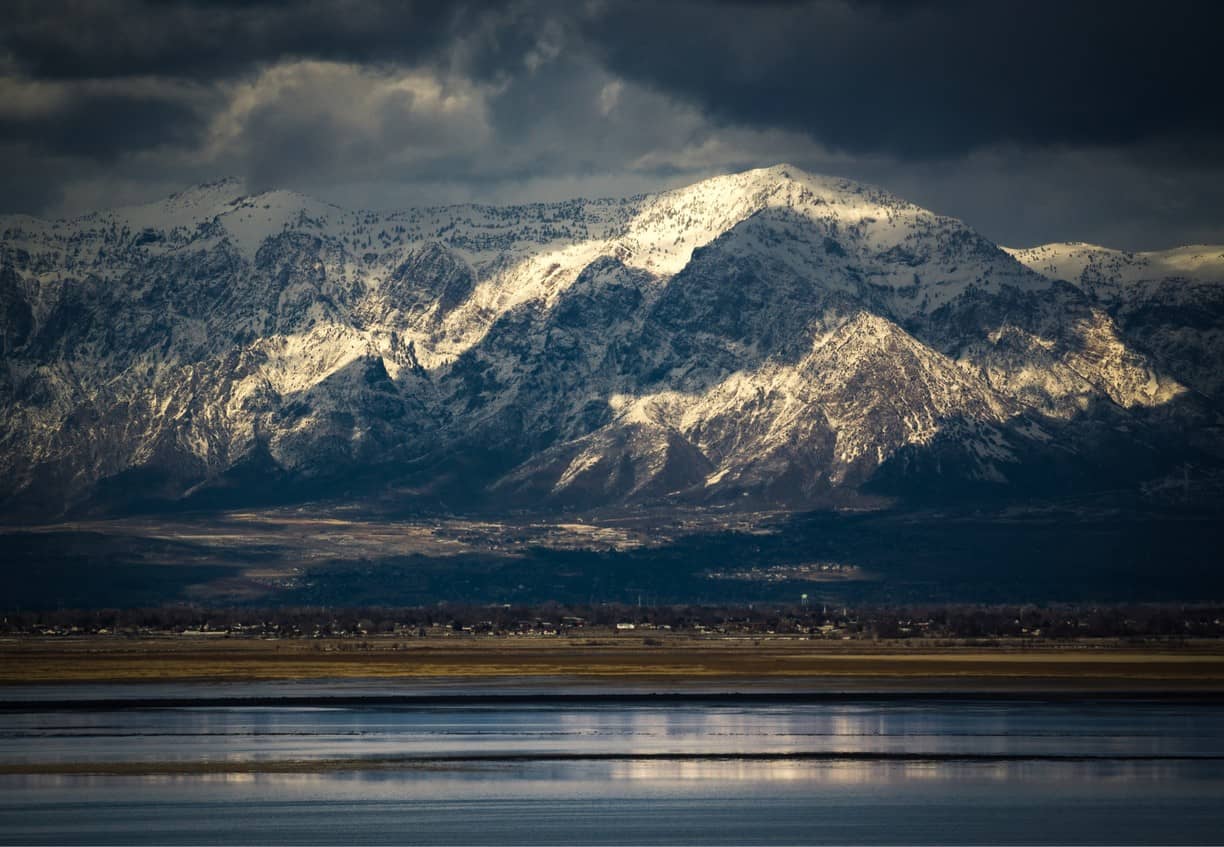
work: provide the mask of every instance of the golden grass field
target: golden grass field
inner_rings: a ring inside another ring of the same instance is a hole
[[[960,687],[965,685],[1205,690],[1224,690],[1224,644],[1206,642],[1177,647],[1140,648],[1089,642],[1037,647],[924,647],[899,643],[823,642],[794,639],[666,638],[649,645],[639,638],[456,638],[337,640],[270,640],[164,636],[142,639],[97,636],[61,638],[36,637],[0,639],[0,685],[81,682],[254,681],[309,679],[475,679],[491,677],[562,677],[591,681],[642,680],[663,682],[761,680],[785,684],[850,684],[869,681],[880,685]]]

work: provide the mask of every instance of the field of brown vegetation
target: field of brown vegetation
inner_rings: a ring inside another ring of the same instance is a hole
[[[901,642],[830,643],[795,639],[632,637],[613,635],[604,638],[496,639],[469,637],[426,639],[243,639],[167,636],[140,640],[99,636],[63,638],[9,638],[0,640],[0,684],[94,682],[239,681],[318,679],[365,679],[394,680],[509,678],[566,678],[593,682],[642,680],[684,685],[685,681],[741,683],[756,681],[817,687],[871,685],[932,688],[989,687],[1171,689],[1224,691],[1224,645],[1214,641],[1188,642],[1177,648],[1139,648],[1116,643],[1085,641],[1046,647],[911,646]]]

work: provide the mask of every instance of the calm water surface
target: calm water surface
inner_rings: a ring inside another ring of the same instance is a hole
[[[0,842],[7,843],[954,843],[1224,843],[1224,703],[1081,700],[1056,701],[892,699],[850,700],[633,703],[554,700],[378,706],[251,706],[51,708],[32,703],[0,714],[0,763],[45,771],[0,776]],[[199,773],[99,775],[88,769],[117,769],[120,764],[202,766]],[[295,773],[258,772],[291,762]]]

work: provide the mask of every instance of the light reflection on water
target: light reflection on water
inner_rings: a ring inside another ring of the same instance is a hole
[[[1088,842],[1129,843],[1218,842],[1224,827],[1224,759],[1185,758],[1224,755],[1224,705],[1159,703],[924,702],[910,701],[785,704],[529,705],[393,708],[216,708],[8,713],[0,716],[0,762],[44,765],[59,763],[252,763],[333,760],[315,772],[210,772],[133,775],[37,774],[0,776],[0,843],[405,843],[525,843]],[[767,754],[828,753],[885,755],[876,759],[766,759]],[[887,759],[889,754],[928,755],[930,759]]]
[[[0,843],[454,843],[458,844],[695,843],[1217,843],[1224,829],[1223,778],[1216,762],[1083,762],[806,762],[630,760],[626,761],[504,763],[441,769],[274,774],[223,773],[140,776],[0,776]]]
[[[709,705],[690,703],[661,706],[617,705],[304,709],[235,708],[147,709],[100,712],[35,712],[4,715],[0,728],[0,761],[14,763],[95,762],[252,762],[394,757],[601,755],[698,755],[721,756],[808,753],[1007,756],[1224,756],[1224,708],[1208,705],[1003,703],[976,704],[821,703],[790,705]]]
[[[1192,780],[1224,782],[1224,772],[1213,763],[1189,761],[1161,762],[1136,761],[1080,762],[837,761],[685,760],[630,760],[604,761],[457,764],[428,769],[367,769],[291,773],[223,772],[127,775],[77,774],[0,775],[0,786],[30,790],[87,790],[166,786],[260,786],[285,791],[335,790],[339,786],[357,786],[362,797],[371,797],[372,786],[383,786],[393,794],[409,784],[417,792],[445,794],[458,784],[513,784],[520,792],[559,782],[571,784],[649,783],[656,787],[673,782],[705,782],[735,784],[803,783],[814,787],[911,785],[915,784],[1006,783],[1019,789],[1036,783],[1158,787]]]

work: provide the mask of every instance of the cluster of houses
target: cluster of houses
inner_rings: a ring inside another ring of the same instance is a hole
[[[741,607],[608,605],[527,607],[501,604],[341,611],[316,609],[205,610],[182,607],[146,610],[18,612],[0,616],[0,635],[217,638],[396,639],[484,637],[521,638],[568,637],[654,638],[668,635],[694,637],[780,637],[818,639],[895,639],[998,638],[1033,640],[1080,638],[1224,638],[1224,608],[1212,606],[1067,607],[937,606],[921,609],[868,607],[857,609],[810,602],[805,594],[795,606],[751,605]]]

